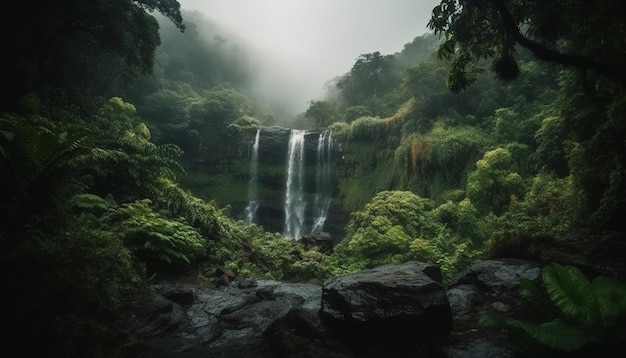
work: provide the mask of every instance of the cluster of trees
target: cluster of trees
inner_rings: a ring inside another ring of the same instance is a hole
[[[223,41],[215,38],[208,48],[218,68],[201,65],[203,58],[195,58],[196,71],[189,71],[193,56],[164,59],[159,28],[166,18],[178,34],[190,34],[189,52],[199,40],[193,23],[182,18],[177,0],[103,1],[65,0],[42,4],[30,0],[1,8],[12,15],[3,22],[1,34],[7,59],[3,62],[0,106],[0,254],[2,294],[10,311],[5,321],[12,327],[6,338],[8,350],[18,349],[25,354],[40,354],[43,346],[50,357],[126,356],[135,339],[121,330],[117,318],[124,303],[165,275],[186,273],[193,268],[210,283],[219,265],[243,275],[281,279],[304,279],[308,276],[324,276],[319,270],[319,253],[261,228],[234,220],[225,209],[191,194],[178,183],[185,175],[185,152],[222,150],[214,144],[227,132],[234,135],[259,122],[252,117],[255,104],[231,86],[218,86],[226,77],[245,82],[246,73],[223,50]],[[210,136],[194,136],[194,132],[207,132]],[[224,71],[228,64],[234,72]]]
[[[387,57],[374,53],[360,56],[350,71],[337,79],[326,100],[312,102],[305,116],[319,125],[331,125],[334,139],[342,143],[342,162],[336,166],[341,204],[352,216],[330,266],[348,271],[381,264],[416,259],[440,263],[447,276],[490,252],[506,252],[505,244],[538,236],[581,231],[624,230],[621,218],[625,210],[624,161],[624,91],[623,60],[619,55],[624,48],[623,40],[605,38],[607,33],[620,33],[619,20],[626,8],[618,3],[560,2],[523,2],[496,0],[483,2],[450,0],[435,7],[429,26],[440,36],[428,35],[417,38],[401,52]],[[425,217],[431,231],[414,230],[408,223],[421,223]],[[418,55],[410,49],[429,49],[430,56]],[[418,199],[428,200],[430,205],[417,206]],[[389,201],[399,207],[389,212]],[[414,63],[405,60],[416,55]],[[416,200],[412,207],[405,202]]]
[[[275,118],[244,93],[252,75],[246,56],[198,14],[182,13],[176,0],[62,0],[40,4],[31,0],[1,5],[10,16],[1,25],[5,54],[0,92],[0,259],[3,292],[12,309],[13,342],[28,341],[21,349],[45,345],[53,356],[122,355],[133,339],[122,334],[111,320],[127,298],[148,287],[153,277],[194,269],[209,278],[217,265],[244,275],[288,279],[322,278],[388,263],[419,260],[440,264],[446,278],[513,239],[581,230],[623,230],[622,216],[626,202],[624,120],[626,99],[623,66],[625,5],[620,2],[469,0],[444,0],[434,10],[430,25],[435,34],[422,35],[392,56],[375,52],[359,56],[350,71],[334,80],[327,98],[315,101],[291,123],[303,127],[330,127],[343,152],[335,164],[339,194],[336,204],[351,214],[343,239],[329,256],[259,227],[234,220],[226,209],[185,189],[186,169],[213,155],[227,156],[240,137],[253,136],[257,126],[275,124]]]

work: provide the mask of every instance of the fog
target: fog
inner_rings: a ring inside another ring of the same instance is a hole
[[[418,1],[414,0],[179,0],[182,9],[199,11],[220,26],[248,41],[248,46],[258,64],[254,92],[259,94],[269,105],[280,106],[289,111],[296,113],[306,110],[309,101],[323,98],[325,83],[349,71],[359,55],[378,51],[384,54],[392,54],[401,50],[406,43],[428,31],[427,25],[432,9],[441,1],[437,0]]]

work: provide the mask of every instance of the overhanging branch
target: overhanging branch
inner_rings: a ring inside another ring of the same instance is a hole
[[[544,46],[522,35],[513,16],[508,9],[505,0],[493,0],[497,10],[500,14],[505,30],[516,42],[533,53],[538,59],[584,70],[592,71],[616,79],[626,86],[626,72],[619,67],[606,63],[602,63],[586,57],[562,53]]]

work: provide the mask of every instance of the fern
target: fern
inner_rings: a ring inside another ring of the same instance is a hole
[[[113,230],[119,233],[123,236],[127,246],[141,258],[156,266],[164,264],[189,264],[193,258],[205,252],[205,241],[199,232],[181,219],[177,220],[165,217],[151,210],[151,200],[145,199],[125,204],[108,218],[112,221]],[[115,221],[119,216],[123,217],[121,221]]]

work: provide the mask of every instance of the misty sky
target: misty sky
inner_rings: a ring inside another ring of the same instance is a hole
[[[209,19],[248,40],[255,49],[264,53],[258,56],[264,64],[259,90],[265,92],[269,100],[289,101],[293,111],[305,111],[310,100],[321,99],[326,82],[349,71],[359,55],[379,51],[384,55],[401,51],[404,45],[429,30],[426,26],[433,8],[441,0],[178,0],[183,9],[200,11]]]

